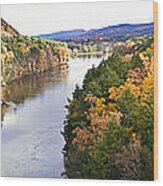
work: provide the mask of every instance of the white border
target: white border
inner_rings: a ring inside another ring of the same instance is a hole
[[[146,186],[150,185],[163,186],[163,160],[162,162],[163,156],[163,146],[162,148],[163,140],[163,103],[163,91],[163,79],[163,60],[162,56],[163,52],[159,52],[159,58],[158,73],[159,77],[158,81],[159,85],[159,125],[158,129],[159,135],[159,178],[158,180],[154,182],[132,181],[112,181],[108,180],[104,181],[94,180],[73,180],[51,179],[47,179],[40,178],[42,179],[32,178],[0,178],[0,185],[5,186],[31,186],[33,185],[38,186],[42,186],[46,185],[51,186],[84,186],[82,185],[89,186],[119,186],[119,185],[123,186],[131,186],[135,185]],[[9,0],[0,0],[0,4],[4,4],[23,3],[36,3],[67,2],[91,2],[95,1],[95,0],[48,0],[49,1],[43,0],[13,0],[15,1]],[[161,33],[163,33],[163,0],[156,0],[159,4],[159,51],[163,51],[163,42]],[[123,0],[111,0],[114,1],[125,1]],[[100,1],[100,0],[96,0],[96,1],[101,2]]]

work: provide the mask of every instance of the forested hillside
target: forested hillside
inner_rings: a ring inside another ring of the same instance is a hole
[[[77,87],[73,93],[73,98],[66,107],[68,112],[65,122],[64,131],[64,136],[66,143],[64,150],[66,170],[66,175],[70,178],[107,179],[153,180],[153,156],[154,108],[154,85],[153,37],[148,36],[138,38],[131,41],[132,45],[129,50],[125,47],[116,47],[113,55],[103,62],[96,68],[94,67],[86,73],[82,88]],[[123,43],[124,46],[128,43]]]
[[[2,82],[4,83],[8,83],[20,78],[26,75],[28,75],[32,73],[40,73],[48,70],[55,66],[61,62],[66,62],[68,59],[68,50],[66,45],[60,42],[56,42],[56,41],[39,38],[24,36],[19,34],[15,29],[2,19],[1,28],[2,32],[1,37],[1,68]]]

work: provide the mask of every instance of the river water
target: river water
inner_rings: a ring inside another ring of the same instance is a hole
[[[48,73],[40,76],[32,76],[13,83],[10,87],[6,97],[7,101],[12,105],[5,114],[2,122],[1,143],[1,175],[6,177],[36,177],[59,178],[63,178],[62,174],[64,171],[64,163],[62,151],[64,144],[64,140],[61,131],[63,131],[63,123],[66,113],[65,105],[67,104],[67,98],[71,98],[76,85],[81,86],[84,77],[88,69],[90,69],[93,65],[98,66],[102,59],[103,58],[96,58],[84,59],[78,58],[76,59],[71,59],[69,63],[69,69],[67,73],[60,71]]]

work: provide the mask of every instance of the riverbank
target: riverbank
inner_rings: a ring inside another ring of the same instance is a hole
[[[56,66],[61,64],[63,62],[67,62],[69,57],[68,54],[68,50],[65,44],[49,40],[32,37],[21,36],[13,37],[8,37],[2,36],[2,64],[1,62],[2,70],[2,80],[1,78],[2,84],[7,84],[24,76],[30,75],[36,73],[41,73],[50,70],[51,68],[55,68]]]
[[[85,59],[78,58],[74,59],[70,59],[68,72],[60,70],[57,72],[46,73],[42,74],[29,76],[14,82],[10,85],[8,94],[6,98],[8,102],[13,103],[6,113],[2,122],[2,132],[1,136],[2,142],[2,176],[34,177],[66,178],[62,173],[65,172],[64,165],[63,149],[65,142],[62,135],[64,119],[66,116],[65,106],[68,102],[67,98],[72,99],[72,93],[77,85],[81,87],[84,77],[87,72],[94,65],[96,68],[102,60],[102,58],[95,58]]]
[[[2,118],[4,113],[4,112],[8,106],[7,102],[4,95],[8,92],[8,88],[13,82],[18,81],[24,78],[35,75],[40,75],[51,71],[55,71],[55,69],[61,70],[68,71],[68,66],[67,62],[69,58],[68,50],[67,45],[63,43],[50,40],[33,37],[30,37],[21,35],[17,32],[12,32],[7,35],[2,31],[1,41],[1,94]],[[2,30],[7,27],[3,28],[3,24],[1,26]],[[7,29],[5,32],[9,32]]]
[[[73,93],[73,97],[66,106],[67,110],[67,115],[64,124],[64,136],[66,143],[64,147],[65,165],[67,177],[73,179],[92,179],[127,180],[153,180],[154,170],[153,150],[154,138],[154,80],[153,41],[153,37],[145,37],[143,38],[136,38],[132,50],[124,48],[120,48],[121,52],[116,52],[107,59],[102,61],[98,67],[93,67],[86,73],[82,87],[77,87]],[[130,53],[130,58],[124,57]],[[126,47],[126,42],[122,44]]]
[[[36,72],[30,73],[28,74],[11,81],[8,83],[4,85],[2,83],[1,92],[1,113],[2,115],[1,120],[2,122],[5,114],[12,105],[11,103],[15,103],[16,105],[17,101],[16,99],[17,97],[17,93],[19,97],[19,91],[23,91],[26,95],[26,96],[24,95],[22,99],[24,98],[24,99],[29,96],[28,93],[30,91],[31,87],[28,87],[25,92],[21,88],[23,85],[23,82],[30,78],[37,77],[45,77],[50,75],[53,80],[53,81],[57,81],[57,78],[60,73],[60,77],[64,78],[63,79],[67,76],[68,72],[68,70],[69,66],[68,66],[67,62],[65,63],[61,63],[56,65],[52,68],[40,73]],[[16,84],[22,85],[21,87],[20,85],[18,89],[13,88],[15,87],[15,83]],[[10,95],[15,95],[15,97],[11,97]],[[14,90],[15,94],[12,93]],[[22,101],[24,101],[23,99]]]

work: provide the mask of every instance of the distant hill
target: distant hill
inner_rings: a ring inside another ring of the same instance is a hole
[[[10,36],[8,37],[16,36],[20,35],[19,32],[10,25],[3,19],[1,17],[1,35],[4,36]]]
[[[43,34],[38,36],[41,37],[48,39],[63,40],[65,40],[63,41],[73,39],[77,38],[77,37],[82,35],[86,33],[86,31],[81,29],[74,29],[76,30],[64,31],[63,31],[55,33],[49,34]]]
[[[56,33],[39,35],[38,37],[46,38],[51,39],[67,42],[84,43],[98,42],[100,41],[107,42],[111,42],[124,41],[130,38],[138,36],[151,35],[154,33],[154,23],[146,23],[144,24],[122,24],[114,26],[110,26],[99,29],[93,29],[88,31],[82,30],[74,30],[58,32]]]

